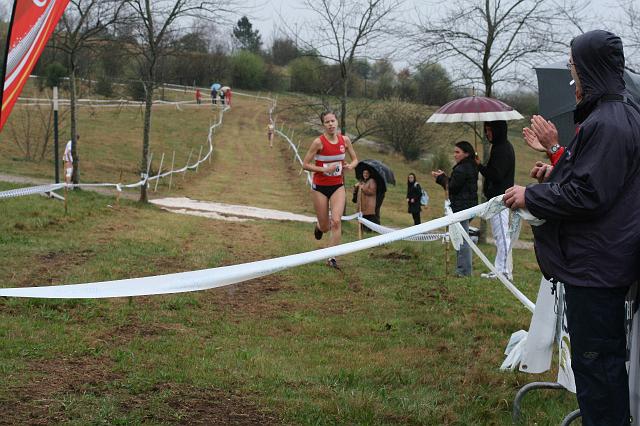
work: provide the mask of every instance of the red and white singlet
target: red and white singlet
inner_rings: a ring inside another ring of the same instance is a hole
[[[334,173],[320,172],[315,172],[313,178],[313,183],[316,185],[326,186],[343,185],[343,167],[346,149],[344,139],[341,134],[337,134],[338,143],[333,144],[323,135],[319,136],[322,143],[322,148],[315,156],[315,165],[321,167],[330,166],[337,163],[338,166]]]

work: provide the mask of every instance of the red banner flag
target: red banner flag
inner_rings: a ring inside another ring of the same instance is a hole
[[[7,45],[3,78],[4,86],[1,94],[0,129],[2,129],[21,91],[54,29],[70,0],[14,0],[14,7],[7,37]]]

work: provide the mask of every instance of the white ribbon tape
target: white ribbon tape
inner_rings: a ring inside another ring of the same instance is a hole
[[[21,188],[10,190],[0,192],[0,199],[17,197],[42,193],[49,192],[63,188],[65,185],[63,182],[58,184],[42,185],[33,187]]]
[[[260,277],[293,267],[324,260],[378,246],[444,227],[456,222],[473,218],[486,210],[487,203],[418,225],[385,234],[328,248],[271,259],[248,263],[202,270],[156,276],[70,285],[0,289],[0,296],[67,299],[72,298],[104,298],[138,296],[188,292],[220,287]]]

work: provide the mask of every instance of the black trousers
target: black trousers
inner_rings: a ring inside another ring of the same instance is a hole
[[[414,221],[414,225],[417,225],[421,223],[421,219],[420,210],[416,211],[418,212],[411,212]]]
[[[626,357],[625,310],[625,296],[629,287],[615,288],[593,288],[565,285],[565,298],[567,310],[567,323],[570,335],[571,353],[571,362],[576,384],[577,398],[584,426],[608,426],[629,425],[630,412],[628,378],[625,362]]]

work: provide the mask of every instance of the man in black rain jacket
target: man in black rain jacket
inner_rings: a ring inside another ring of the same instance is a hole
[[[576,108],[574,119],[577,125],[576,134],[548,176],[549,165],[537,163],[531,174],[544,182],[526,187],[514,186],[506,191],[504,202],[510,208],[526,207],[532,214],[547,222],[534,229],[536,255],[543,274],[549,279],[564,283],[568,326],[571,342],[572,367],[575,379],[578,399],[584,425],[628,425],[630,412],[627,371],[625,367],[626,345],[624,322],[625,295],[632,283],[638,279],[640,262],[640,109],[628,96],[623,78],[624,54],[620,38],[606,31],[591,31],[575,38],[571,44],[571,55],[568,65],[576,85]],[[532,128],[541,146],[548,148],[557,145],[557,133],[552,125],[540,117],[533,117]]]
[[[482,165],[477,157],[478,170],[484,176],[483,193],[487,199],[503,194],[505,190],[514,185],[515,163],[515,156],[513,147],[507,138],[507,124],[505,120],[484,122],[485,135],[492,146],[489,158],[486,164]],[[504,210],[489,219],[496,248],[496,255],[494,263],[496,270],[504,275],[510,280],[512,279],[512,258],[509,249],[510,245],[509,232],[509,210]],[[493,273],[481,274],[486,278],[496,278]]]

